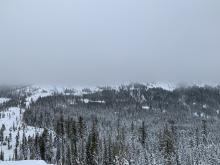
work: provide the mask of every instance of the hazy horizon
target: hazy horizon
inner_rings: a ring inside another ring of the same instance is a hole
[[[117,84],[133,82],[182,82],[219,83],[220,79],[219,75],[220,67],[219,63],[220,59],[220,0],[187,0],[183,1],[167,0],[148,0],[114,0],[110,1],[96,0],[92,1],[86,0],[67,0],[63,1],[53,0],[41,0],[35,1],[29,0],[11,1],[0,1],[0,84],[14,84],[18,83],[39,84],[51,84],[84,85],[90,86],[106,84]]]

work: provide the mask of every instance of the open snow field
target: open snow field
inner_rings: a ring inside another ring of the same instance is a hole
[[[0,104],[2,104],[10,100],[9,98],[0,98]]]
[[[4,135],[4,140],[2,144],[0,141],[0,149],[5,152],[4,153],[4,160],[7,162],[0,162],[1,165],[22,165],[31,164],[42,165],[46,164],[45,162],[41,161],[18,161],[12,162],[14,161],[7,161],[12,159],[14,154],[14,150],[16,145],[16,137],[19,132],[19,141],[21,144],[23,131],[25,131],[25,135],[28,137],[29,136],[35,136],[36,133],[42,133],[43,129],[31,127],[32,126],[27,126],[23,121],[23,114],[25,110],[18,107],[12,107],[0,112],[0,130],[4,124],[5,128]],[[44,97],[52,95],[54,92],[54,88],[50,87],[50,88],[31,87],[26,89],[26,92],[28,92],[32,95],[26,98],[26,107],[27,107],[32,103],[30,102],[34,102],[40,97]],[[10,100],[10,98],[0,98],[0,104],[2,104]],[[10,141],[8,146],[8,142],[8,141],[5,140],[6,136],[7,138],[11,137],[9,141]],[[7,144],[3,143],[7,142]],[[9,147],[10,144],[11,147]]]
[[[49,165],[44,162],[45,161],[39,160],[25,160],[23,161],[5,161],[1,162],[0,160],[0,164],[2,165]]]
[[[11,138],[10,145],[12,145],[12,148],[10,149],[9,150],[8,145],[0,144],[1,148],[4,152],[4,158],[5,160],[9,160],[13,158],[14,150],[16,142],[16,136],[18,133],[19,131],[20,136],[19,140],[21,143],[23,131],[25,131],[25,133],[27,136],[31,136],[35,135],[36,132],[41,132],[44,130],[36,128],[28,126],[27,127],[26,125],[24,130],[21,129],[23,124],[24,124],[22,121],[24,110],[17,107],[12,107],[7,110],[2,112],[0,112],[1,117],[0,120],[0,127],[2,127],[3,123],[5,126],[4,137],[10,137],[10,133],[11,134]],[[13,129],[14,128],[16,129]]]

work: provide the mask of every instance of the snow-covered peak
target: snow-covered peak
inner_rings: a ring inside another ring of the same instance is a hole
[[[30,93],[30,97],[29,95],[26,99],[26,106],[28,107],[33,100],[34,102],[40,97],[46,97],[51,95],[55,92],[53,90],[45,88],[34,86],[29,86],[31,87],[27,87],[27,92]]]
[[[172,91],[177,87],[177,85],[173,83],[158,82],[151,82],[153,83],[149,83],[146,85],[150,88],[161,88],[165,90]]]

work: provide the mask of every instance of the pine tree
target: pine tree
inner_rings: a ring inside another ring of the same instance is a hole
[[[165,163],[167,165],[172,165],[172,159],[175,152],[174,139],[174,138],[173,134],[171,130],[169,130],[168,126],[164,126],[166,127],[164,128],[162,133],[160,133],[159,142],[160,140],[160,150],[162,153],[164,157]]]
[[[14,160],[18,160],[18,151],[17,147],[15,147],[14,152]]]
[[[77,143],[78,138],[77,137],[77,133],[76,122],[74,121],[72,121],[71,128],[72,126],[71,133],[71,147],[72,161],[73,165],[76,165],[77,163],[78,156]]]
[[[66,160],[65,158],[66,162],[65,164],[68,165],[72,165],[71,154],[71,150],[69,145],[67,145],[66,148],[67,148],[66,155]]]
[[[1,149],[0,156],[0,160],[4,161],[4,153]]]
[[[46,160],[46,145],[48,133],[46,129],[45,128],[40,138],[39,139],[39,143],[40,155],[42,160]]]
[[[84,147],[85,149],[84,142],[85,128],[85,123],[83,118],[81,115],[78,119],[78,132],[81,143],[81,145],[80,143],[81,149],[79,159],[80,162],[82,163],[84,160]]]
[[[88,137],[88,138],[86,146],[86,161],[88,165],[97,165],[98,163],[97,157],[98,151],[98,138],[99,140],[98,136],[97,125],[97,121],[93,121],[93,124],[92,129]]]
[[[20,159],[25,160],[27,160],[28,152],[27,140],[25,135],[25,131],[23,129],[22,143],[20,149]]]
[[[206,145],[207,145],[207,133],[208,135],[207,130],[207,121],[206,120],[202,120],[202,132],[203,144]]]
[[[146,141],[147,135],[145,126],[145,122],[143,120],[142,125],[139,130],[140,134],[139,136],[139,140],[143,147],[145,148],[146,146]]]
[[[41,158],[40,145],[39,146],[40,140],[40,138],[38,132],[35,136],[34,147],[35,145],[35,158],[36,160],[40,160]]]
[[[49,138],[47,142],[46,158],[46,159],[48,163],[52,163],[52,159],[54,154],[53,151],[53,136],[51,132],[49,135]]]
[[[0,132],[0,142],[2,143],[4,140],[4,131],[1,127]]]
[[[58,164],[59,165],[61,160],[61,155],[60,142],[58,142],[56,148],[57,149],[56,154],[56,164]]]
[[[110,165],[109,160],[108,148],[107,145],[106,140],[104,137],[104,147],[103,160],[103,165],[109,165],[109,163]]]
[[[112,165],[114,161],[115,155],[113,153],[113,146],[111,137],[109,134],[108,143],[108,159],[109,165]]]

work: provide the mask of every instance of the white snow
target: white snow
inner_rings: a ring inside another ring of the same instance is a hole
[[[45,161],[39,160],[24,160],[22,161],[0,161],[0,164],[3,165],[49,165],[44,162]]]
[[[87,89],[88,89],[92,92],[98,91],[100,90],[99,87],[89,86],[91,87],[81,86],[61,86],[43,85],[33,85],[26,88],[27,93],[28,92],[31,93],[31,97],[30,95],[26,100],[26,106],[28,107],[30,105],[31,101],[35,101],[34,102],[40,97],[45,97],[53,95],[55,93],[60,93],[68,95],[71,93],[65,93],[66,88],[67,89],[72,91],[74,92],[70,94],[72,94],[80,96],[88,93],[84,90]]]
[[[206,114],[202,113],[201,112],[200,117],[205,117],[205,115]]]
[[[166,112],[165,108],[162,112],[162,113],[166,113]]]
[[[33,100],[34,103],[35,102],[36,102],[38,98],[43,97],[51,96],[55,91],[54,89],[56,88],[43,87],[33,86],[28,88],[27,87],[27,92],[30,92],[31,94],[31,96],[27,97],[26,100],[26,107],[30,107],[29,106]]]
[[[103,100],[94,100],[96,101],[92,100],[86,99],[81,99],[82,102],[86,103],[86,104],[90,102],[91,103],[105,103],[105,101]]]
[[[199,117],[199,114],[196,112],[193,113],[194,116]]]
[[[4,152],[4,158],[6,161],[12,159],[13,157],[15,147],[16,143],[16,137],[19,131],[20,136],[19,137],[19,141],[21,144],[23,131],[25,131],[25,133],[26,137],[30,136],[34,136],[37,133],[41,134],[44,130],[40,128],[36,128],[29,126],[28,126],[24,123],[23,122],[23,114],[25,110],[26,109],[21,109],[18,107],[12,107],[0,112],[0,129],[4,123],[6,128],[4,132],[4,139],[7,135],[8,138],[10,133],[11,133],[12,141],[11,139],[10,145],[12,145],[12,149],[8,149],[8,145],[4,145],[0,143],[0,147]],[[31,86],[26,88],[26,92],[31,95],[30,96],[26,98],[26,106],[28,107],[32,101],[36,101],[39,97],[44,97],[52,95],[55,91],[56,90],[52,87],[43,87]],[[10,100],[6,98],[2,99],[1,97],[1,100],[6,101]],[[17,130],[13,130],[13,125],[16,129]],[[35,164],[35,162],[32,163]]]
[[[203,107],[205,109],[209,108],[208,107],[208,105],[204,104]]]
[[[17,131],[13,132],[13,131],[10,131],[13,126],[14,123],[14,125],[18,125],[22,124],[19,122],[21,122],[20,109],[15,107],[11,108],[8,111],[4,112],[0,112],[1,116],[4,114],[5,114],[5,117],[0,119],[0,126],[1,128],[3,123],[4,124],[6,128],[6,130],[4,132],[4,136],[8,136],[10,132],[12,133],[12,146],[15,146],[15,140],[17,133]],[[8,150],[7,144],[6,146],[1,146],[3,151],[4,151],[4,155],[6,160],[8,160],[8,159],[13,157],[13,150]],[[2,145],[1,143],[0,145]]]
[[[22,121],[24,110],[17,107],[12,107],[7,110],[2,112],[0,112],[1,116],[0,121],[0,126],[1,128],[3,123],[7,129],[4,131],[4,137],[8,136],[8,138],[10,133],[11,133],[12,139],[11,143],[12,147],[11,149],[8,149],[8,145],[6,145],[0,144],[0,146],[4,152],[4,156],[5,160],[10,160],[8,159],[13,158],[13,154],[16,142],[16,136],[18,132],[18,130],[13,131],[13,126],[19,128],[19,127],[21,128],[24,124]],[[26,126],[24,130],[27,137],[29,136],[33,136],[37,132],[41,133],[43,130],[44,129],[35,128],[30,126]],[[19,140],[21,143],[23,130],[21,129],[19,132],[20,134],[20,138]]]
[[[0,104],[2,104],[9,101],[11,99],[7,98],[0,98]]]
[[[142,106],[142,110],[143,109],[149,110],[151,108],[148,106]]]
[[[87,94],[84,89],[88,89],[92,92],[94,92],[100,90],[99,87],[91,86],[75,86],[61,85],[63,86],[59,85],[54,86],[50,85],[33,85],[31,86],[32,88],[35,87],[33,88],[43,89],[43,90],[48,92],[49,93],[55,93],[53,92],[59,93],[63,93],[64,95],[64,91],[67,89],[73,90],[74,91],[74,95],[78,95],[80,96],[84,94]]]
[[[91,87],[87,87],[83,86],[85,87],[81,86],[73,86],[75,87],[71,87],[70,89],[74,89],[74,95],[76,95],[80,96],[84,94],[87,94],[87,91],[86,93],[84,89],[88,89],[92,92],[98,91],[100,89],[98,87],[90,86]]]
[[[81,100],[85,103],[89,103],[89,99],[83,99]]]
[[[149,83],[146,85],[150,88],[161,88],[165,90],[172,91],[177,87],[177,85],[173,83],[158,82],[151,82],[153,83]]]

